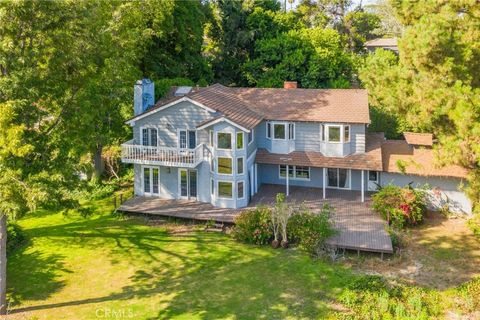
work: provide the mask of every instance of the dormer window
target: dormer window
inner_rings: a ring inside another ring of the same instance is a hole
[[[350,126],[348,125],[344,125],[344,142],[346,143],[350,142]]]

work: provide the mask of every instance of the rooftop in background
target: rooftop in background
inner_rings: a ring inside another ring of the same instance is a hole
[[[397,38],[376,38],[378,39],[374,39],[367,41],[366,41],[364,46],[370,51],[375,51],[375,50],[380,48],[393,51],[398,53],[398,43]]]
[[[409,145],[422,146],[433,146],[433,134],[429,133],[420,133],[404,132],[404,135],[403,133],[405,139]]]

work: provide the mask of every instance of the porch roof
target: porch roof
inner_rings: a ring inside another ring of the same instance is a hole
[[[349,169],[383,171],[381,146],[383,141],[384,141],[383,134],[368,134],[367,140],[366,151],[365,153],[353,154],[343,157],[328,157],[319,152],[308,152],[295,151],[288,154],[277,154],[268,152],[266,149],[258,149],[256,156],[256,163],[265,164],[283,164],[325,168],[336,168]]]

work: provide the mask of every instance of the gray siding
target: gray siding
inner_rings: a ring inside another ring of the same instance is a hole
[[[380,184],[383,186],[391,183],[392,184],[400,186],[404,186],[410,183],[415,187],[422,187],[427,185],[429,196],[429,208],[437,210],[447,205],[452,212],[472,214],[472,203],[461,189],[461,188],[464,183],[461,179],[455,178],[425,177],[382,172],[380,176]]]
[[[299,122],[295,124],[295,149],[298,151],[307,151],[320,152],[320,123],[311,123]]]
[[[158,142],[159,146],[170,147],[177,147],[177,130],[179,129],[196,130],[197,125],[209,119],[213,118],[212,114],[202,108],[199,107],[188,102],[180,102],[178,104],[136,121],[133,127],[134,141],[139,144],[141,143],[141,129],[143,126],[158,127]],[[206,130],[202,130],[197,133],[197,143],[204,143],[208,142],[208,133]]]

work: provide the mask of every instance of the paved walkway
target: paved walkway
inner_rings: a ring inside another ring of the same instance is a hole
[[[366,195],[366,201],[362,204],[360,192],[356,191],[327,189],[326,194],[326,200],[322,200],[322,188],[291,187],[288,200],[304,204],[314,212],[318,212],[326,201],[334,208],[332,219],[335,227],[340,233],[327,241],[332,245],[342,248],[354,250],[387,253],[392,253],[393,249],[390,237],[385,230],[385,223],[378,214],[372,211],[370,197]],[[127,201],[119,207],[119,211],[150,214],[199,220],[214,220],[220,222],[233,223],[235,216],[241,211],[247,209],[229,209],[217,208],[209,204],[184,200],[168,200],[150,197],[136,197]],[[285,187],[280,185],[262,185],[258,193],[251,199],[250,208],[260,205],[274,205],[276,193],[285,192]]]

